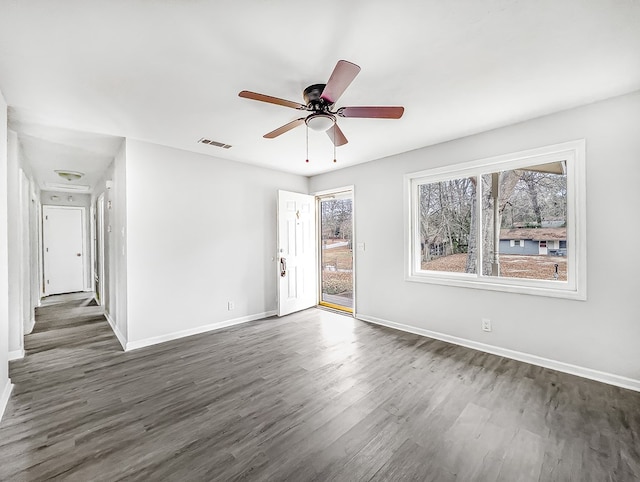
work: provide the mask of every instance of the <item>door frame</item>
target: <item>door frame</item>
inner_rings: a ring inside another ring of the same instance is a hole
[[[96,247],[97,276],[99,281],[97,293],[98,301],[99,304],[106,307],[105,301],[105,292],[106,288],[105,283],[105,268],[104,264],[105,260],[105,232],[104,228],[105,210],[105,194],[103,191],[97,198],[94,205],[95,213]]]
[[[354,184],[326,190],[318,191],[312,194],[316,200],[316,250],[318,286],[317,295],[317,305],[336,309],[346,314],[356,317],[357,298],[356,293],[356,278],[357,244],[355,224],[356,219],[355,188]],[[335,194],[350,193],[352,202],[352,252],[353,264],[352,277],[353,307],[350,309],[342,309],[331,305],[322,301],[322,258],[321,245],[322,239],[320,201]]]
[[[82,291],[87,291],[87,272],[88,268],[87,261],[87,238],[86,206],[61,206],[57,205],[43,204],[42,209],[43,237],[42,235],[43,245],[43,282],[44,296],[48,296],[54,293],[49,293],[46,281],[47,273],[47,257],[45,251],[46,240],[44,234],[44,223],[46,219],[46,215],[45,211],[48,209],[77,210],[81,211],[82,250],[82,264],[83,268],[82,271],[83,283]]]
[[[24,335],[30,331],[31,316],[29,314],[29,308],[25,309],[25,305],[30,306],[31,302],[30,297],[30,266],[29,259],[30,251],[29,247],[30,243],[29,220],[30,188],[29,180],[23,169],[19,167],[18,172],[18,221],[17,232],[18,238],[17,249],[18,265],[19,265],[17,282],[18,286],[18,308],[19,342],[20,343],[18,351],[22,352],[22,356],[24,356]]]

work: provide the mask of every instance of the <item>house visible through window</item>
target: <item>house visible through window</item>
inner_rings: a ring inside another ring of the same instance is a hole
[[[405,175],[410,202],[410,223],[408,227],[408,280],[440,283],[584,299],[584,263],[578,269],[579,261],[585,257],[585,247],[578,242],[577,232],[584,232],[584,141],[579,141],[522,153]]]

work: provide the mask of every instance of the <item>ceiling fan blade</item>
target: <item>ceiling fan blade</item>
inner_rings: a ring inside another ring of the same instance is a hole
[[[267,95],[244,90],[237,94],[241,97],[249,99],[283,106],[302,110],[306,109],[306,106],[300,103],[295,102],[271,96]]]
[[[286,132],[304,123],[305,118],[299,118],[284,125],[264,135],[263,137],[271,139],[277,137]]]
[[[345,107],[338,109],[337,114],[342,117],[361,118],[376,118],[397,119],[401,118],[404,112],[404,107],[398,106],[362,106],[358,107]]]
[[[340,60],[336,65],[329,79],[322,92],[321,97],[323,99],[329,104],[333,104],[338,100],[360,71],[362,69],[357,65],[344,60]]]
[[[343,133],[337,124],[334,124],[333,127],[329,128],[326,132],[329,137],[336,146],[340,146],[345,145],[348,141]]]

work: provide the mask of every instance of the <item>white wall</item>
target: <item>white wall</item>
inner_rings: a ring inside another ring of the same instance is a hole
[[[104,265],[104,298],[103,303],[107,317],[122,345],[126,346],[127,332],[127,282],[126,231],[122,231],[126,228],[126,141],[124,139],[113,161],[108,167],[103,177],[95,186],[90,202],[94,207],[99,196],[104,193]],[[107,181],[111,186],[108,190]]]
[[[127,140],[126,167],[126,180],[128,268],[128,339],[134,346],[152,338],[168,337],[173,334],[197,331],[230,320],[250,319],[272,313],[276,308],[276,199],[277,189],[307,193],[309,187],[307,178],[137,141]],[[233,312],[227,309],[228,300],[236,303]]]
[[[23,332],[21,308],[21,286],[20,282],[21,260],[20,227],[19,169],[20,164],[18,136],[16,132],[9,130],[7,136],[7,195],[8,217],[7,221],[8,243],[8,256],[9,260],[8,271],[9,278],[12,282],[8,285],[9,319],[9,350],[13,359],[23,352]]]
[[[99,196],[104,193],[104,216],[103,220],[104,240],[104,279],[102,280],[104,288],[104,299],[100,302],[105,308],[106,313],[111,317],[111,321],[115,323],[115,304],[110,309],[110,278],[115,276],[115,268],[111,268],[110,257],[110,238],[109,234],[110,216],[113,216],[113,210],[109,210],[107,206],[111,195],[106,186],[107,181],[112,182],[114,171],[114,162],[112,162],[106,170],[102,179],[95,185],[91,199],[91,203],[94,207]],[[110,275],[113,270],[114,274]]]
[[[8,216],[7,177],[7,105],[0,91],[0,418],[1,418],[10,394],[11,384],[8,374],[9,333],[8,302],[8,243],[7,220]]]
[[[105,233],[109,240],[109,269],[111,274],[110,303],[109,307],[110,313],[115,314],[114,318],[118,329],[124,338],[128,339],[128,320],[127,305],[128,293],[127,238],[127,197],[128,193],[127,180],[127,151],[129,141],[125,140],[114,159],[113,186],[109,191],[106,199],[111,201],[111,209],[106,209],[109,213],[109,223],[112,231]]]
[[[482,343],[613,375],[612,381],[640,388],[640,266],[635,248],[636,240],[640,239],[640,224],[637,211],[640,206],[640,91],[632,94],[547,116],[526,122],[314,177],[310,181],[310,192],[351,184],[355,185],[355,234],[359,243],[366,242],[366,251],[357,253],[357,309],[359,314],[379,321],[402,323],[407,329],[432,331],[477,343]],[[575,301],[426,284],[404,281],[403,174],[572,140],[586,138],[587,172],[587,197],[588,301]],[[491,333],[481,332],[481,318],[490,318],[494,327]]]
[[[38,256],[37,240],[31,239],[38,219],[31,219],[32,214],[37,214],[37,208],[31,204],[37,204],[33,194],[38,192],[31,168],[23,153],[17,133],[9,129],[8,135],[7,169],[8,235],[9,278],[13,281],[9,284],[9,346],[10,358],[22,357],[23,351],[23,333],[29,333],[33,328],[35,308],[39,301],[39,291],[32,293],[34,284],[33,275],[37,276]]]
[[[41,191],[41,202],[43,205],[62,206],[76,206],[89,208],[91,201],[91,195],[84,193],[75,193],[52,191]],[[70,196],[72,199],[68,200]]]

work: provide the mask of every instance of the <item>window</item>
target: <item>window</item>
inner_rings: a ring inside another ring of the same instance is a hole
[[[408,206],[406,233],[407,280],[586,300],[585,192],[585,144],[582,140],[548,147],[409,174],[405,178]]]

